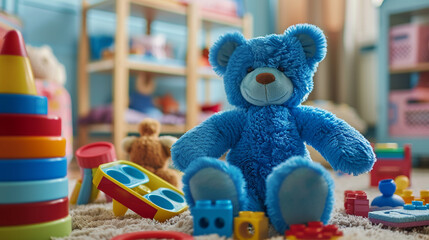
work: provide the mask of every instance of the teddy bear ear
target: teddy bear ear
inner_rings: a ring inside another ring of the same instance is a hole
[[[285,30],[284,35],[289,38],[295,37],[300,43],[306,56],[308,65],[311,67],[315,67],[319,62],[323,60],[326,54],[327,48],[327,44],[325,36],[320,28],[310,24],[296,24],[298,25],[291,26]]]
[[[231,56],[238,46],[243,44],[247,41],[242,34],[238,32],[228,33],[220,37],[211,48],[209,52],[209,59],[210,63],[214,68],[215,72],[222,76],[225,73],[229,60]]]

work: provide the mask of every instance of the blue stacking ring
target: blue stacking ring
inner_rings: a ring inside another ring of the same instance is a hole
[[[0,113],[19,114],[31,114],[46,115],[48,110],[47,98],[43,96],[30,95],[18,94],[0,94]]]
[[[63,198],[68,196],[68,180],[66,176],[65,178],[61,178],[48,180],[28,181],[1,182],[0,183],[0,204],[25,203],[48,201]]]
[[[46,158],[44,159],[0,159],[0,181],[23,181],[46,180],[51,179],[62,178],[67,176],[67,158]]]

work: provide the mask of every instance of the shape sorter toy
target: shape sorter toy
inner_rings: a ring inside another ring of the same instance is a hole
[[[365,192],[363,191],[354,191],[348,190],[344,192],[344,207],[347,214],[365,217],[367,218],[368,217],[369,207],[369,201]]]
[[[193,217],[194,232],[194,236],[214,234],[218,234],[220,236],[224,236],[228,238],[232,236],[233,230],[233,209],[232,204],[230,200],[218,200],[213,203],[209,200],[198,200],[193,208],[191,208],[191,212]]]
[[[408,144],[404,144],[403,148],[399,148],[397,144],[375,144],[374,151],[376,155],[377,160],[374,165],[370,173],[370,186],[378,186],[379,181],[386,179],[393,179],[398,176],[403,175],[407,176],[410,180],[411,172],[411,146]]]
[[[379,224],[377,223],[382,223],[383,225],[402,228],[405,227],[410,227],[425,226],[429,225],[429,204],[423,205],[423,201],[413,201],[412,204],[406,204],[402,209],[398,209],[379,211],[369,212],[369,220],[374,223]]]
[[[75,155],[79,166],[80,166],[82,175],[80,180],[78,180],[72,193],[70,200],[70,204],[86,204],[94,201],[97,197],[99,192],[97,188],[93,185],[93,177],[98,168],[102,164],[112,162],[116,160],[116,156],[113,144],[106,142],[96,142],[83,146],[77,150]]]
[[[290,240],[303,239],[328,239],[333,240],[341,238],[343,236],[343,232],[338,229],[338,226],[334,225],[329,225],[323,226],[323,222],[315,221],[313,222],[309,222],[307,225],[303,224],[294,224],[290,226],[290,229],[285,231],[285,235],[286,239]]]
[[[69,215],[68,198],[67,160],[65,156],[65,139],[61,137],[61,119],[57,117],[47,116],[48,106],[46,97],[37,96],[30,65],[22,36],[18,31],[12,30],[4,36],[3,45],[0,51],[0,185],[0,238],[11,240],[31,239],[36,240],[45,240],[54,237],[63,237],[69,235],[71,231],[71,218]]]
[[[255,240],[264,239],[268,238],[268,219],[263,212],[240,211],[239,216],[234,218],[234,239],[241,240]]]
[[[123,216],[129,208],[130,209],[143,217],[157,220],[161,222],[166,220],[183,212],[188,209],[182,192],[177,189],[173,186],[154,174],[140,166],[129,161],[120,160],[120,161],[113,162],[100,165],[93,179],[94,185],[100,190],[113,199],[113,211],[116,216]]]

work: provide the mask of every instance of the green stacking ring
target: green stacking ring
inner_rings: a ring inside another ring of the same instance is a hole
[[[2,239],[19,240],[29,240],[27,239],[36,240],[44,240],[51,239],[51,237],[63,237],[68,236],[71,232],[71,216],[66,216],[68,217],[54,221],[36,224],[25,225],[2,227],[0,227],[0,235]]]

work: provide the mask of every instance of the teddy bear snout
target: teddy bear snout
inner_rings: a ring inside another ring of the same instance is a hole
[[[266,73],[261,73],[256,76],[256,80],[257,82],[265,85],[271,83],[275,81],[275,76],[271,73],[264,72]]]

